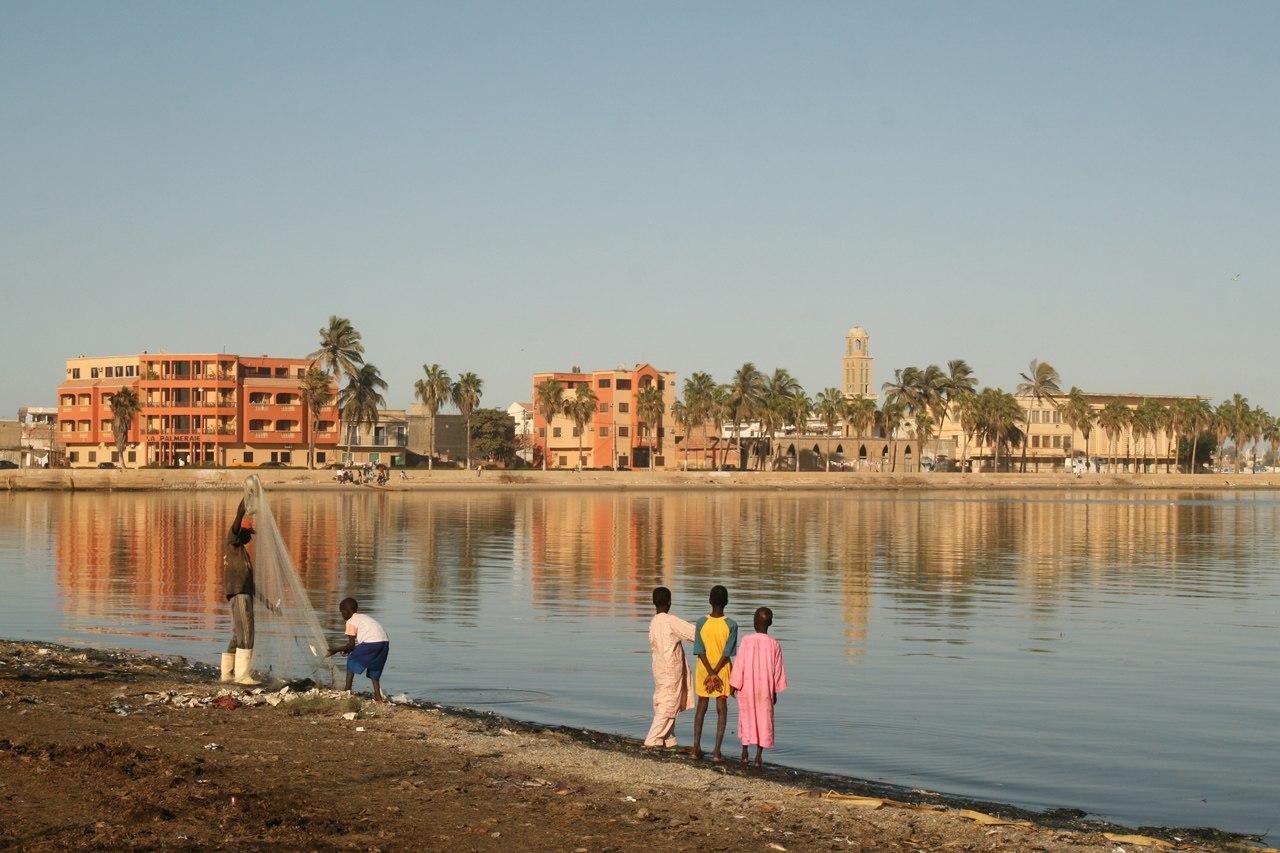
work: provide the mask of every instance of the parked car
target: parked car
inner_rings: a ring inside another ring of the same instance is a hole
[[[20,468],[18,464],[8,460],[0,460],[0,469],[15,469]]]
[[[262,468],[285,468],[289,467],[287,464],[279,461],[268,461],[259,464],[257,467]]]
[[[116,470],[118,466],[111,462],[98,462],[96,468],[104,470]]]

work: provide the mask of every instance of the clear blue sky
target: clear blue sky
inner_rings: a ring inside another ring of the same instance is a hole
[[[967,357],[984,383],[1010,387],[1033,356],[1053,362],[1067,384],[1103,390],[1245,395],[1280,413],[1276,323],[1280,316],[1280,3],[837,3],[181,4],[0,2],[0,418],[22,404],[50,403],[67,355],[182,350],[305,355],[329,313],[351,317],[389,383],[391,404],[406,405],[423,361],[482,375],[489,405],[528,397],[531,371],[649,361],[682,374],[704,368],[723,380],[740,362],[789,367],[812,392],[836,383],[844,331],[856,323],[870,328],[879,384],[895,367]]]

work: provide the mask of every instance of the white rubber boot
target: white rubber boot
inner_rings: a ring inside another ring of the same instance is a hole
[[[234,683],[247,686],[256,686],[261,683],[253,678],[251,669],[252,663],[253,649],[237,648],[234,657]]]
[[[233,682],[235,677],[234,673],[235,661],[236,657],[234,653],[223,652],[221,656],[221,667],[220,682],[225,683],[229,683]]]

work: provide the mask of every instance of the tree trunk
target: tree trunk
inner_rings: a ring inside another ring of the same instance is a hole
[[[1197,458],[1199,432],[1193,432],[1191,439],[1190,454],[1190,473],[1194,475],[1198,471],[1196,462]]]
[[[1027,455],[1027,451],[1030,440],[1030,409],[1027,410],[1025,422],[1026,429],[1023,437],[1021,459],[1021,468],[1020,473],[1026,474]]]
[[[576,469],[580,472],[582,471],[583,439],[583,434],[585,430],[585,426],[578,428],[579,448],[579,452]]]
[[[436,432],[436,420],[437,416],[435,412],[430,412],[430,424],[431,438],[429,446],[429,451],[428,464],[429,472],[433,470],[434,457],[437,451]]]
[[[471,465],[470,447],[471,443],[470,422],[470,414],[469,412],[464,415],[465,445],[466,468],[470,471]]]

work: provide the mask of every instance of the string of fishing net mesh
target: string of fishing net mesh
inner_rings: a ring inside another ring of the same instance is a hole
[[[271,682],[292,681],[308,678],[322,686],[333,686],[336,682],[337,671],[332,659],[326,657],[327,643],[321,625],[279,531],[264,489],[257,475],[251,475],[245,482],[244,499],[246,513],[252,515],[256,532],[253,557],[256,598],[254,603],[255,635],[253,666],[255,673]]]

